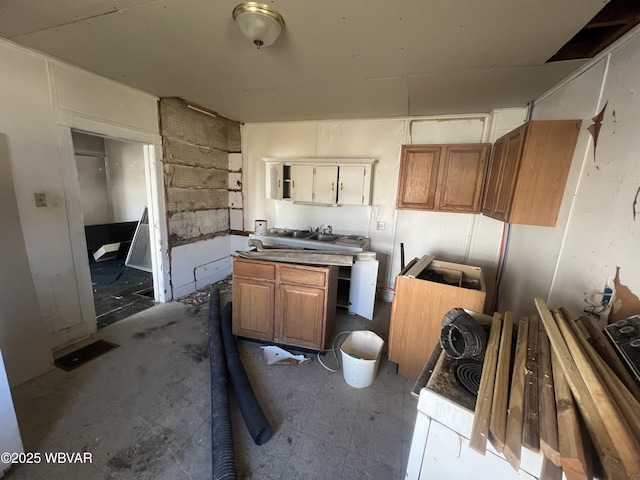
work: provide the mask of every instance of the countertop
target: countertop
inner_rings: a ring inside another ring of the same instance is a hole
[[[321,241],[304,238],[294,238],[286,235],[295,230],[277,228],[273,228],[265,235],[250,234],[249,239],[258,239],[266,246],[286,246],[310,249],[319,250],[340,250],[354,252],[362,252],[368,250],[369,239],[358,235],[344,235],[338,234],[337,240],[327,241]]]

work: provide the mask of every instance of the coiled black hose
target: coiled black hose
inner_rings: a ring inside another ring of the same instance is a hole
[[[221,322],[221,329],[223,342],[227,365],[233,389],[241,412],[251,436],[257,445],[261,445],[267,442],[273,436],[273,430],[269,422],[266,418],[252,388],[238,353],[235,339],[232,333],[232,303],[228,302],[222,313]]]
[[[211,370],[211,397],[212,431],[212,479],[217,480],[236,479],[237,477],[233,445],[231,419],[228,392],[228,376],[224,350],[221,336],[219,298],[219,289],[213,288],[210,295],[209,312],[208,318],[209,322],[209,351]]]
[[[440,344],[448,355],[455,359],[471,358],[483,352],[486,347],[486,335],[482,326],[472,317],[461,309],[453,309],[446,314],[443,320],[444,324],[441,333]]]

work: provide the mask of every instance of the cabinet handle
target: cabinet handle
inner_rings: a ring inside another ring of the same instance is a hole
[[[343,189],[343,182],[341,182],[340,185],[340,191],[344,190]]]
[[[334,183],[336,182],[332,182],[331,187],[331,191],[334,191]]]
[[[295,180],[292,180],[292,188],[295,188]]]
[[[279,189],[281,186],[281,180],[279,179],[277,184]]]

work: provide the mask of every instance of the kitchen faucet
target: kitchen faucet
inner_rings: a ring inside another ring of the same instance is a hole
[[[308,227],[310,231],[318,233],[328,234],[332,234],[332,226],[328,224],[327,228],[322,228],[325,226],[321,224],[320,226],[319,226],[314,229],[314,228],[310,226]]]

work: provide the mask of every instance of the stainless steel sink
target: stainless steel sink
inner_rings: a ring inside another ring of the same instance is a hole
[[[284,232],[280,234],[278,235],[282,237],[302,238],[306,238],[310,236],[312,232],[304,230],[293,230],[291,231]]]
[[[309,237],[309,240],[313,240],[329,242],[337,239],[341,236],[333,234],[315,233]]]
[[[305,238],[310,236],[312,232],[305,230],[303,231],[293,231],[291,236],[294,238]]]

